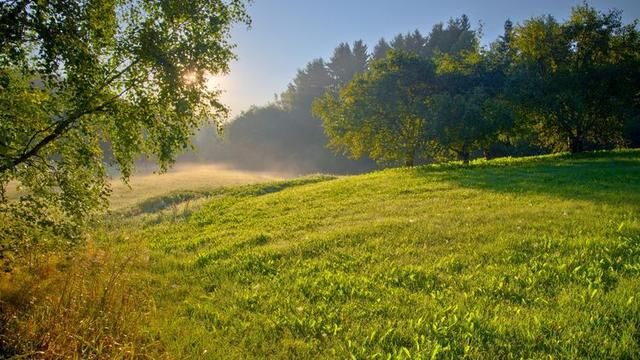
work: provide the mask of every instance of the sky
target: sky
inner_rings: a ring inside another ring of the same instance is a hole
[[[223,90],[222,101],[231,108],[232,116],[236,116],[253,105],[264,105],[274,100],[274,95],[284,91],[299,69],[315,58],[329,59],[335,47],[342,42],[352,42],[361,38],[372,49],[381,37],[389,39],[400,33],[404,33],[418,29],[424,34],[428,34],[433,25],[464,14],[468,15],[475,29],[481,23],[483,28],[483,43],[487,44],[497,38],[502,32],[504,21],[508,18],[517,23],[534,16],[550,14],[560,20],[567,19],[573,6],[580,4],[583,0],[537,0],[533,1],[499,0],[337,0],[254,0],[247,9],[253,21],[251,27],[236,25],[232,31],[230,40],[237,45],[235,51],[239,60],[232,62],[230,74],[211,80]],[[588,3],[600,10],[615,8],[623,11],[623,20],[629,22],[640,17],[640,0],[592,0]]]

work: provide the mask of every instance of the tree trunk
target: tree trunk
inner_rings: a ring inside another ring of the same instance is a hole
[[[462,153],[462,160],[464,165],[468,165],[470,162],[470,155],[468,151],[466,151]]]
[[[584,143],[583,139],[577,136],[569,138],[569,148],[571,153],[576,153],[583,152],[584,150]]]
[[[414,150],[409,152],[405,155],[405,159],[404,166],[407,167],[413,167],[415,162],[415,152]]]
[[[458,155],[460,160],[462,160],[464,165],[468,165],[470,161],[470,153],[467,146],[464,146]]]
[[[485,160],[489,160],[490,156],[490,153],[488,148],[487,147],[483,147],[482,149],[482,153]]]

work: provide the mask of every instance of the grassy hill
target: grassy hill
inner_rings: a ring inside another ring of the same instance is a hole
[[[314,177],[276,183],[225,188],[208,193],[198,206],[149,209],[147,213],[113,221],[106,231],[97,232],[95,241],[117,252],[137,255],[134,264],[125,270],[134,290],[144,294],[142,327],[146,338],[156,342],[173,358],[463,358],[540,358],[550,356],[566,358],[640,358],[640,150],[575,155],[563,155],[478,162],[468,167],[449,165],[387,170],[353,177]]]

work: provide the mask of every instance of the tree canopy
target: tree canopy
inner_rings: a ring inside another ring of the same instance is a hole
[[[531,18],[518,25],[506,20],[503,35],[488,47],[480,47],[479,31],[473,30],[466,16],[450,20],[447,24],[436,24],[427,36],[417,31],[396,36],[390,43],[381,38],[376,46],[368,70],[357,76],[340,91],[330,90],[316,102],[315,113],[322,118],[331,149],[356,157],[366,154],[379,161],[412,165],[420,152],[429,160],[458,158],[465,163],[478,156],[490,156],[498,148],[504,148],[497,153],[515,154],[521,148],[576,152],[637,144],[639,113],[640,35],[637,22],[623,24],[620,11],[599,12],[586,3],[574,8],[569,19],[562,23],[549,16]],[[426,66],[416,66],[418,61]]]
[[[339,173],[352,173],[374,169],[376,164],[368,159],[355,161],[331,152],[327,147],[327,138],[323,131],[322,122],[311,113],[312,102],[330,89],[336,91],[345,85],[357,74],[367,70],[370,56],[368,49],[361,39],[352,43],[342,43],[337,46],[328,62],[319,58],[311,61],[297,72],[285,91],[275,98],[273,102],[264,106],[255,106],[239,115],[224,128],[224,141],[218,141],[212,136],[198,136],[198,154],[191,155],[199,160],[224,162],[236,167],[254,170],[278,170],[296,173],[324,172]]]
[[[186,2],[173,0],[159,2],[150,0],[28,1],[0,2],[0,208],[1,238],[5,247],[7,239],[24,239],[35,227],[44,231],[67,232],[90,217],[94,210],[104,206],[108,188],[101,144],[108,144],[115,164],[126,179],[131,172],[134,161],[139,154],[152,154],[165,170],[178,151],[187,147],[195,129],[207,122],[218,123],[227,116],[228,110],[218,99],[218,92],[205,86],[208,75],[228,72],[228,64],[234,57],[229,37],[230,26],[235,22],[250,23],[242,0],[198,0]],[[17,202],[7,201],[6,190],[10,181],[16,181],[23,189],[23,194]]]
[[[357,158],[365,154],[375,159],[392,162],[400,161],[407,166],[412,166],[418,156],[428,155],[427,114],[425,99],[433,90],[432,81],[434,70],[430,62],[414,54],[392,51],[383,59],[373,62],[369,70],[357,76],[344,88],[337,93],[329,91],[314,105],[314,113],[323,119],[324,128],[330,140],[329,147]]]
[[[512,46],[517,56],[510,87],[514,102],[523,112],[524,117],[538,133],[541,142],[556,149],[578,152],[605,146],[624,145],[623,131],[625,119],[633,113],[632,108],[637,106],[639,55],[638,33],[636,23],[623,26],[620,11],[599,12],[586,4],[575,8],[567,21],[561,24],[549,15],[528,20],[516,28]]]

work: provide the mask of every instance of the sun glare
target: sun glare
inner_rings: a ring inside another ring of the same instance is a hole
[[[197,74],[195,71],[191,71],[186,73],[182,76],[184,82],[188,85],[194,84],[197,80]]]
[[[210,91],[214,91],[223,90],[223,85],[226,75],[222,74],[217,74],[215,75],[208,72],[204,74],[204,79],[206,88]],[[190,71],[183,74],[182,79],[186,85],[192,85],[198,82],[198,73],[195,71]]]
[[[226,77],[225,75],[219,74],[216,75],[212,74],[209,74],[205,75],[205,84],[208,90],[212,91],[217,90],[222,90],[223,88],[224,81]]]

